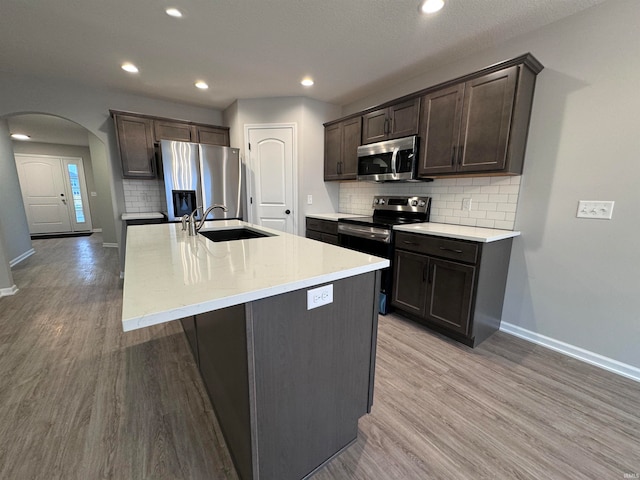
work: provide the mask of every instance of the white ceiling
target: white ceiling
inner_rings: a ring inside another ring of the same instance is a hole
[[[443,11],[430,16],[418,15],[418,0],[14,0],[0,0],[0,71],[70,80],[103,88],[224,110],[236,98],[249,98],[305,95],[326,102],[345,104],[406,78],[436,67],[600,3],[605,0],[447,0]],[[123,61],[131,61],[140,68],[140,74],[130,75],[118,68]],[[185,14],[182,19],[171,18],[163,12],[168,5],[180,8]],[[298,83],[304,75],[312,76],[317,84],[310,88],[303,87]],[[211,87],[206,92],[193,87],[196,79],[206,80]]]

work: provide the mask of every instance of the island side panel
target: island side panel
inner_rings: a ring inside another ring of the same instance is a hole
[[[212,402],[219,423],[240,479],[247,480],[252,479],[251,425],[250,421],[247,346],[245,323],[245,305],[242,304],[196,316],[197,337],[200,372]]]
[[[259,460],[257,470],[259,479],[297,480],[303,478],[355,439],[357,435],[358,419],[369,410],[369,388],[374,328],[373,322],[377,299],[376,290],[376,273],[372,272],[333,282],[333,303],[307,311],[307,289],[297,291],[249,303],[252,338],[250,342],[251,376],[255,383],[254,400],[257,456]]]
[[[375,372],[377,345],[378,317],[379,311],[378,294],[376,293],[380,291],[381,277],[381,271],[375,271],[374,298],[375,298],[372,316],[371,352],[370,355],[369,384],[367,413],[371,413],[374,395]]]

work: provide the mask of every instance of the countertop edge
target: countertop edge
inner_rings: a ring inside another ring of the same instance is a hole
[[[473,241],[483,243],[489,243],[516,237],[521,235],[521,231],[516,231],[492,229],[477,227],[448,224],[439,224],[429,223],[405,225],[406,226],[395,226],[393,230],[403,232],[451,238],[456,239]]]
[[[122,318],[123,331],[130,331],[164,323],[207,312],[254,301],[338,280],[378,270],[389,266],[389,260],[385,259],[379,262],[316,277],[296,281],[222,298],[191,305],[184,305],[177,308],[138,317]]]

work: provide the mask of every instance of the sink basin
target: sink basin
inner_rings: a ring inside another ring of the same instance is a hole
[[[272,235],[245,228],[235,228],[233,229],[229,229],[205,231],[200,231],[199,234],[214,242],[220,242],[238,240],[243,240],[255,238],[267,237]]]

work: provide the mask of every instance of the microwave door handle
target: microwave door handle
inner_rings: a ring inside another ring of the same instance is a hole
[[[393,176],[397,174],[397,156],[399,149],[397,148],[396,147],[393,151],[391,162],[392,172]]]

